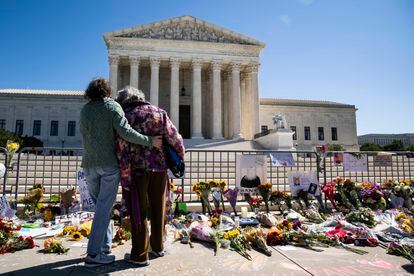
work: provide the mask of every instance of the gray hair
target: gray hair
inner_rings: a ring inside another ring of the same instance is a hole
[[[118,96],[116,100],[123,108],[133,103],[146,101],[145,100],[145,94],[140,90],[134,87],[130,86],[126,86],[126,87],[118,91]]]

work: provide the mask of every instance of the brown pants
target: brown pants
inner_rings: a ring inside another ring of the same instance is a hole
[[[132,241],[131,260],[142,262],[148,260],[149,247],[150,245],[152,250],[158,252],[163,251],[164,222],[165,212],[165,199],[167,179],[167,172],[147,172],[143,175],[135,176],[133,181],[137,188],[141,215],[141,225],[135,222],[131,213],[131,227]],[[149,218],[151,222],[151,235],[149,239],[148,222]],[[131,202],[131,204],[136,204],[136,202]]]

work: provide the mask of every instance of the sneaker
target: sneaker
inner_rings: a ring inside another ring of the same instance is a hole
[[[102,265],[113,263],[115,261],[115,257],[116,256],[103,254],[99,254],[94,257],[87,255],[86,259],[85,260],[85,266],[88,267],[96,267]]]
[[[149,266],[150,264],[149,260],[147,260],[142,262],[136,261],[131,259],[131,255],[130,253],[126,253],[124,256],[124,260],[129,263],[133,264],[138,267],[142,267]]]
[[[154,256],[155,257],[163,257],[165,254],[165,252],[163,251],[158,252],[154,251],[150,251],[150,254]]]
[[[109,249],[105,249],[107,250],[103,250],[102,253],[106,254],[104,255],[109,255],[113,252]]]

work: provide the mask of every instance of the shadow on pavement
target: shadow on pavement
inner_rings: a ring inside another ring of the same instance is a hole
[[[58,275],[56,274],[63,275],[70,275],[75,268],[76,268],[79,263],[83,261],[83,258],[75,258],[77,259],[72,259],[58,262],[50,263],[23,269],[11,271],[3,275]]]
[[[68,260],[35,266],[28,268],[12,271],[1,275],[43,275],[41,276],[50,275],[57,275],[61,276],[68,275],[108,275],[109,273],[121,271],[131,269],[139,269],[132,264],[128,263],[123,260],[118,260],[111,264],[107,265],[100,266],[95,268],[91,268],[85,267],[83,263],[84,259],[82,258]]]
[[[414,264],[407,264],[400,266],[406,271],[410,273],[414,273]]]

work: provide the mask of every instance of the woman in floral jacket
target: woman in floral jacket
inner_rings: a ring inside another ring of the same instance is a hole
[[[122,193],[131,218],[132,232],[132,247],[131,254],[126,254],[125,259],[139,266],[149,265],[149,253],[152,253],[156,258],[164,255],[163,241],[164,227],[166,186],[168,181],[167,173],[168,167],[163,149],[153,148],[146,148],[142,146],[130,143],[120,138],[117,143],[116,148],[120,163]],[[120,91],[117,100],[125,111],[125,115],[132,127],[142,134],[152,136],[161,135],[165,141],[175,149],[183,160],[184,152],[183,140],[165,111],[147,102],[142,92],[132,87],[127,87]],[[151,235],[149,238],[147,221],[148,217],[151,222]],[[152,251],[148,252],[150,247]]]

